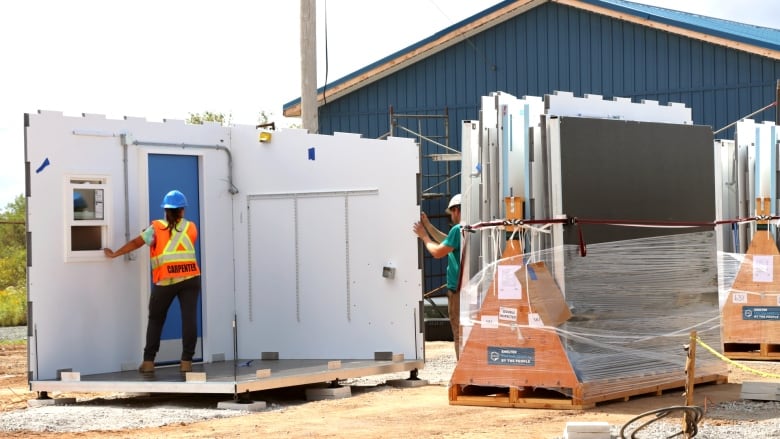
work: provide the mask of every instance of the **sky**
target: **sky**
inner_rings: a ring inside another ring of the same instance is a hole
[[[190,113],[214,112],[226,114],[234,124],[256,124],[261,110],[282,127],[299,121],[282,118],[282,105],[300,97],[300,1],[290,0],[27,0],[0,2],[0,210],[24,192],[24,160],[23,115],[41,110],[60,111],[67,115],[102,114],[109,118],[144,117],[148,120],[187,119]],[[497,0],[317,0],[317,41],[318,87],[330,83],[500,2]],[[643,0],[637,2],[768,27],[780,28],[780,0]]]

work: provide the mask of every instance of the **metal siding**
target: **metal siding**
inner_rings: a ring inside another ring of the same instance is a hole
[[[467,64],[467,72],[472,70],[473,77],[472,75],[473,80],[466,83],[467,97],[472,96],[477,96],[482,95],[481,90],[486,86],[487,80],[484,67],[478,61],[484,57],[486,35],[476,41],[476,50],[466,52]]]
[[[454,68],[451,68],[449,64],[455,61],[444,57],[441,53],[436,55],[437,71],[437,82],[436,80],[437,94],[436,107],[439,108],[448,106],[448,84],[455,82],[455,75]]]
[[[458,45],[453,49],[448,49],[447,52],[454,52],[454,56],[452,56],[453,64],[448,66],[448,69],[455,73],[453,74],[454,84],[448,84],[449,93],[456,106],[461,105],[467,101],[465,84],[467,75],[465,71],[465,62],[466,60],[465,53],[467,45]]]
[[[514,49],[515,41],[517,41],[517,32],[515,27],[504,25],[502,29],[501,37],[498,41],[498,56],[492,61],[496,67],[497,71],[497,84],[504,90],[514,89],[517,87],[516,76],[517,55]],[[500,66],[497,59],[502,59]]]
[[[728,111],[728,105],[726,92],[727,88],[716,88],[714,91],[714,122],[713,129],[717,129],[717,127],[724,126],[728,124],[726,115]],[[712,69],[714,76],[714,84],[729,84],[727,72],[728,64],[728,57],[726,51],[723,47],[717,47],[714,54],[714,64]],[[717,68],[717,66],[723,66],[723,68]]]
[[[670,63],[672,59],[673,54],[669,46],[669,34],[657,32],[657,36],[656,55],[657,63],[655,67],[657,82],[656,87],[659,91],[664,90],[670,90],[670,84],[669,79],[671,67]]]
[[[528,59],[527,65],[527,83],[526,90],[539,90],[538,71],[542,64],[540,60],[545,57],[540,54],[545,53],[538,48],[542,44],[537,36],[537,28],[535,20],[528,20],[528,22],[524,23],[526,28],[526,47]]]
[[[611,52],[611,62],[612,78],[611,95],[620,95],[620,92],[625,89],[625,76],[622,65],[623,67],[625,65],[624,58],[623,45],[621,40],[623,37],[623,23],[615,20],[609,20],[612,28],[611,39],[614,43]]]
[[[600,89],[602,90],[602,94],[611,93],[613,89],[612,84],[613,72],[611,66],[606,62],[609,61],[614,62],[611,55],[613,50],[613,46],[611,38],[612,30],[611,21],[606,17],[601,17],[599,25],[600,25],[602,29],[600,43],[600,67],[599,71],[600,83]]]
[[[566,63],[566,45],[559,44],[559,41],[566,41],[568,29],[564,26],[560,26],[561,18],[560,13],[549,13],[547,19],[547,23],[544,27],[544,49],[546,53],[547,64],[545,75],[551,83],[557,83],[569,74],[568,69],[565,69]],[[528,41],[523,41],[524,46],[528,44]],[[556,50],[548,50],[554,48]]]
[[[535,41],[534,48],[537,52],[540,62],[533,62],[529,63],[536,74],[536,79],[535,90],[547,90],[553,82],[550,74],[552,71],[548,62],[551,53],[555,53],[556,47],[551,44],[548,37],[551,28],[550,23],[552,16],[551,14],[545,14],[543,10],[539,12],[539,24],[536,28],[536,34],[531,41]]]
[[[359,118],[358,130],[364,127],[368,128],[372,125],[371,118],[372,118],[372,114],[368,112],[363,112],[359,110],[362,108],[368,108],[370,100],[370,93],[368,88],[365,93],[361,94],[359,101],[359,106],[357,109],[360,117]]]
[[[368,87],[366,90],[366,100],[367,106],[364,108],[378,108],[377,89],[376,87]],[[373,111],[369,113],[367,112],[368,117],[367,120],[367,126],[368,132],[379,132],[379,125],[376,112]]]
[[[674,66],[681,66],[680,48],[681,44],[680,37],[671,34],[667,36],[667,41],[668,59],[665,65],[667,69],[667,85],[668,89],[673,91],[673,93],[669,95],[669,100],[676,103],[680,99],[679,91],[681,88],[681,84],[682,68],[671,68]]]
[[[582,94],[590,92],[593,82],[591,67],[593,60],[590,51],[590,14],[578,14],[579,18],[579,29],[578,42],[580,46],[579,62],[580,68],[580,79],[579,83],[580,87],[577,93]]]
[[[419,76],[422,80],[416,81],[418,85],[416,92],[415,108],[419,111],[424,111],[423,109],[427,107],[426,103],[431,103],[435,102],[435,95],[432,93],[435,86],[435,77],[432,73],[433,63],[429,62],[427,63],[421,63],[419,71]]]
[[[443,60],[438,56],[436,55],[429,60],[426,80],[429,81],[428,96],[425,105],[435,107],[444,107],[446,100],[444,77]]]
[[[690,90],[692,83],[693,72],[692,68],[693,60],[692,40],[685,38],[677,37],[680,42],[680,51],[678,61],[678,68],[680,75],[680,83],[679,88],[682,90]]]
[[[623,66],[626,70],[623,74],[623,87],[622,92],[626,93],[629,90],[636,90],[636,79],[634,71],[636,70],[634,59],[635,59],[636,53],[634,46],[634,36],[633,27],[628,23],[622,23],[622,28],[623,36],[622,40],[623,46],[624,62]]]
[[[497,31],[495,27],[486,31],[484,40],[484,44],[481,51],[476,58],[475,62],[478,69],[483,72],[484,77],[484,81],[479,81],[477,82],[478,88],[480,83],[482,83],[481,90],[489,89],[498,90],[497,86],[495,66],[493,59],[497,56],[496,33]],[[480,94],[485,94],[480,92]]]

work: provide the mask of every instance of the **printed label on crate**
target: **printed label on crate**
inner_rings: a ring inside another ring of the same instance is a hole
[[[753,282],[773,282],[773,268],[774,264],[772,255],[753,255]]]
[[[744,303],[748,302],[747,298],[748,294],[743,292],[733,292],[732,295],[732,302],[736,304]]]
[[[501,347],[487,346],[488,364],[491,365],[522,366],[535,366],[535,348]]]
[[[517,300],[522,299],[522,286],[514,273],[519,270],[522,266],[508,265],[502,265],[498,267],[498,274],[499,278],[498,285],[498,300]]]
[[[496,329],[499,327],[498,316],[494,315],[486,316],[488,315],[483,315],[481,318],[481,327],[487,329]]]
[[[528,314],[528,318],[529,326],[532,327],[543,327],[544,325],[540,315],[537,313],[530,313]]]
[[[517,320],[517,315],[518,313],[517,308],[503,307],[502,305],[499,309],[499,314],[498,316],[499,320],[511,321],[516,322]]]
[[[743,320],[775,320],[780,321],[780,306],[770,306],[766,307],[750,306],[743,306],[743,310],[742,314],[743,316]]]

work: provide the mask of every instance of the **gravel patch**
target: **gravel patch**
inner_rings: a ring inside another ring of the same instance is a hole
[[[697,439],[743,439],[766,438],[780,438],[780,402],[774,401],[758,401],[741,400],[737,401],[726,402],[709,406],[707,411],[698,425]],[[681,433],[682,427],[681,422],[682,412],[674,412],[668,419],[651,423],[636,433],[636,438],[658,438],[681,437],[674,434]],[[625,430],[625,437],[629,438],[640,424],[653,420],[651,416],[644,417],[636,423],[631,423],[631,428]],[[623,426],[612,426],[612,439],[622,439],[620,432]]]
[[[110,431],[130,429],[140,429],[175,424],[187,424],[204,420],[245,415],[250,412],[242,411],[207,409],[196,409],[181,407],[139,407],[131,408],[119,406],[113,407],[98,407],[78,405],[76,406],[50,406],[34,408],[3,414],[0,418],[0,431],[12,432],[18,431],[70,433],[93,431]]]
[[[27,335],[27,326],[17,326],[15,327],[0,327],[0,341],[11,341],[22,340],[26,339]]]

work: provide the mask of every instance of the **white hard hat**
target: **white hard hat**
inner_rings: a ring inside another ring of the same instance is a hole
[[[448,211],[454,206],[460,206],[461,204],[461,194],[455,194],[451,199],[447,207],[447,211]]]

